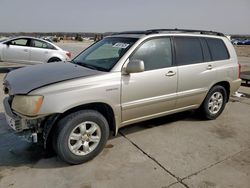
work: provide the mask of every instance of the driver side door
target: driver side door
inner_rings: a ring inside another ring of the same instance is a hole
[[[17,38],[19,39],[14,39],[5,43],[5,46],[3,50],[3,60],[8,62],[21,63],[28,63],[30,59],[30,45],[29,47],[30,40],[27,38]]]

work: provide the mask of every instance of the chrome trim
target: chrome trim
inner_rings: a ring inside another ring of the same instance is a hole
[[[154,97],[143,99],[138,100],[130,102],[129,102],[122,104],[122,110],[125,110],[139,107],[152,104],[166,101],[175,100],[177,96],[177,94],[175,93],[173,94],[164,95],[160,96]]]
[[[197,105],[193,105],[181,108],[176,109],[163,112],[159,113],[146,116],[137,118],[122,122],[121,125],[122,125],[121,127],[134,123],[143,121],[159,117],[172,114],[175,113],[184,111],[198,108],[199,107],[198,103]]]

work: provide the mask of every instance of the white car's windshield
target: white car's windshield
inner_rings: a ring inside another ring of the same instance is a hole
[[[89,68],[98,70],[103,71],[110,71],[119,60],[125,53],[138,39],[134,38],[113,37],[109,37],[102,40],[96,43],[88,48],[75,58],[72,62]]]
[[[9,39],[10,38],[0,38],[0,43],[1,43]]]

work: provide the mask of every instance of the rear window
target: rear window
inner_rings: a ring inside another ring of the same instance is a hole
[[[175,37],[174,39],[175,43],[176,57],[176,63],[179,65],[183,65],[199,63],[203,62],[203,55],[201,45],[198,37]]]
[[[225,45],[223,41],[220,39],[210,38],[208,38],[206,39],[209,47],[212,58],[213,61],[229,59],[229,54]]]
[[[55,49],[52,45],[43,41],[32,39],[31,44],[32,47],[40,48],[49,49]]]

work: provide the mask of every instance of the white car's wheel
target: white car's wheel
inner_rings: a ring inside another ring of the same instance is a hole
[[[57,62],[63,61],[61,59],[56,57],[53,57],[49,59],[48,62],[48,63]]]

